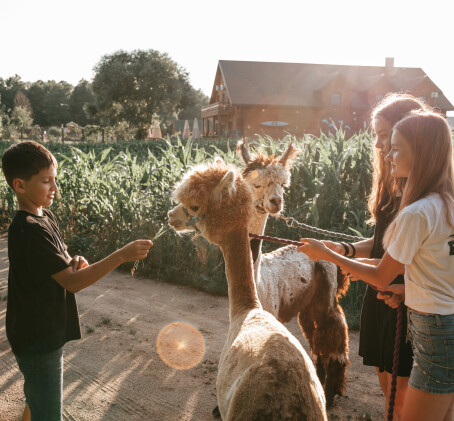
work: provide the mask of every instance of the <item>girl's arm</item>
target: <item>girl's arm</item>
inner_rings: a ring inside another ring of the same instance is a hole
[[[320,241],[312,239],[303,239],[299,240],[307,244],[297,248],[299,251],[303,252],[315,261],[320,260],[328,260],[340,266],[343,272],[350,273],[354,278],[362,280],[374,286],[383,288],[389,285],[397,276],[403,272],[404,268],[403,264],[395,260],[386,252],[379,264],[375,266],[357,262],[334,252],[327,247]]]
[[[374,237],[368,239],[353,243],[352,243],[356,250],[355,257],[365,258],[369,258],[371,253],[374,241]],[[345,250],[343,246],[340,242],[322,241],[323,244],[331,250],[339,254],[344,255]],[[348,245],[349,251],[349,255],[352,256],[352,247]]]

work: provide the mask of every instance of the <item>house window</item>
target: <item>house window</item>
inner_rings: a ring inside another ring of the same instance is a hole
[[[438,92],[434,91],[435,92],[431,92],[431,97],[434,98],[438,98]]]
[[[331,96],[331,104],[334,105],[340,105],[341,103],[341,94],[339,93],[333,93]]]

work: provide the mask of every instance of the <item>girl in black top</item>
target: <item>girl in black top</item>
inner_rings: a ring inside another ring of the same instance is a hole
[[[389,165],[384,159],[390,149],[390,140],[393,126],[412,110],[430,108],[418,99],[408,94],[389,94],[372,110],[371,123],[374,130],[376,142],[375,147],[373,182],[372,190],[369,200],[370,222],[375,224],[374,236],[369,239],[349,245],[327,241],[323,241],[326,246],[337,253],[349,256],[355,256],[359,260],[368,263],[377,262],[384,254],[382,243],[384,233],[398,211],[400,201],[399,197],[403,187],[403,180],[396,179],[391,176]],[[385,396],[385,415],[387,412],[391,385],[394,345],[396,329],[397,310],[387,305],[383,300],[384,296],[378,293],[368,286],[364,297],[361,318],[359,354],[363,359],[363,364],[376,367],[380,385]],[[397,386],[394,408],[394,419],[400,419],[404,400],[413,361],[413,357],[410,343],[406,342],[405,332],[401,337]],[[398,276],[392,283],[403,283],[403,276]],[[390,300],[396,303],[401,299],[396,295]],[[406,312],[403,310],[404,318],[402,325],[406,327]]]

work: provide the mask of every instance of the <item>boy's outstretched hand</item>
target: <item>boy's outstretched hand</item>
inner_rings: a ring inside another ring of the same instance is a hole
[[[124,262],[140,260],[147,257],[149,249],[152,247],[153,243],[149,240],[136,240],[126,245],[122,248],[118,250],[121,257]]]
[[[121,264],[128,261],[135,261],[140,260],[146,257],[152,244],[151,240],[136,240],[126,245],[122,248],[116,251],[100,261],[89,265],[84,258],[73,259],[79,270],[74,270],[74,265],[52,275],[53,279],[59,283],[62,287],[71,292],[75,293],[93,284],[113,270]]]

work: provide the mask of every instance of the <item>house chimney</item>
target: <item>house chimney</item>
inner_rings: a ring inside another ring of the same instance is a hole
[[[390,69],[394,68],[394,58],[392,57],[386,57],[385,60],[385,67],[386,69]]]

